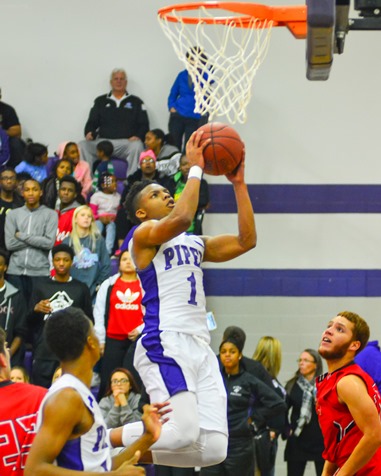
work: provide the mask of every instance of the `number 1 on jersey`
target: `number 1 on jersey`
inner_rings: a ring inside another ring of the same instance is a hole
[[[191,288],[190,299],[188,300],[188,304],[194,305],[197,306],[196,295],[196,281],[193,271],[190,276],[186,279],[190,282]]]

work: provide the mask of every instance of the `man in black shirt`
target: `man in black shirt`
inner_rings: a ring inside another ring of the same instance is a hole
[[[122,69],[114,69],[111,74],[110,82],[111,88],[110,92],[96,98],[85,127],[85,140],[79,143],[82,158],[91,164],[97,159],[96,150],[97,143],[103,139],[109,140],[114,148],[113,156],[128,161],[128,176],[137,171],[139,156],[144,148],[143,144],[145,136],[149,129],[149,121],[145,105],[140,98],[127,92],[127,73]]]
[[[74,257],[74,253],[71,247],[65,244],[61,244],[54,247],[52,251],[53,264],[55,275],[51,278],[46,278],[39,280],[34,289],[32,295],[30,307],[31,311],[28,317],[32,328],[34,337],[33,342],[34,360],[33,367],[33,383],[49,388],[54,371],[59,364],[57,357],[48,347],[45,340],[44,329],[46,321],[52,313],[66,308],[72,306],[82,309],[87,316],[92,319],[92,309],[90,293],[88,287],[83,283],[75,279],[70,276],[70,270]]]

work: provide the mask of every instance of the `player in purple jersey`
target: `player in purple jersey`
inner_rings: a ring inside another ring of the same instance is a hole
[[[201,145],[202,131],[193,133],[187,145],[186,155],[191,167],[184,190],[176,204],[167,189],[156,183],[148,181],[135,183],[127,196],[126,207],[131,219],[140,224],[132,232],[129,247],[145,293],[142,303],[145,307],[145,328],[137,346],[134,363],[152,401],[162,402],[169,400],[173,410],[158,441],[152,446],[152,461],[157,464],[182,467],[207,466],[216,464],[226,459],[227,441],[226,393],[221,377],[216,357],[209,346],[210,339],[206,321],[205,297],[201,265],[203,261],[224,262],[244,254],[256,245],[256,234],[253,209],[244,179],[244,157],[236,170],[227,176],[234,189],[238,212],[238,235],[194,236],[185,233],[195,216],[204,164],[203,151],[208,141]]]

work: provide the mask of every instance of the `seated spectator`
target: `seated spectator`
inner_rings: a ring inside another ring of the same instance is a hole
[[[48,207],[57,210],[59,209],[60,201],[58,195],[58,191],[61,178],[68,175],[72,175],[74,171],[74,165],[70,159],[60,159],[54,164],[51,175],[45,179],[42,184],[43,195],[42,198],[42,203]]]
[[[202,222],[205,211],[209,204],[209,191],[208,184],[205,179],[201,179],[198,207],[195,217],[190,227],[187,231],[188,233],[192,233],[196,235],[202,235]],[[183,191],[188,178],[190,166],[186,155],[182,155],[180,161],[180,171],[172,177],[172,183],[168,183],[167,186],[168,190],[172,193],[175,202],[179,199]]]
[[[13,168],[19,164],[23,160],[25,149],[25,142],[21,139],[22,133],[21,125],[15,109],[10,105],[0,101],[0,128],[8,135],[10,157],[6,165]],[[0,100],[1,98],[1,88],[0,90]]]
[[[153,151],[149,149],[141,153],[139,159],[139,167],[134,174],[130,175],[127,179],[127,183],[122,193],[121,204],[123,204],[130,188],[135,182],[145,180],[154,180],[163,185],[166,182],[167,178],[163,179],[160,179],[160,175],[156,169],[156,163],[157,165],[156,157]]]
[[[117,158],[128,161],[128,175],[134,173],[138,166],[139,155],[143,149],[143,143],[145,135],[149,128],[148,117],[144,103],[139,97],[127,93],[127,74],[122,68],[112,70],[110,81],[111,89],[110,93],[97,97],[91,110],[85,128],[85,136],[86,140],[79,143],[84,160],[91,164],[96,160],[96,144],[102,139],[110,140],[114,148],[114,154]]]
[[[0,327],[5,330],[10,351],[11,362],[12,366],[16,365],[19,366],[23,364],[24,358],[24,349],[23,342],[27,333],[26,318],[26,309],[24,297],[20,291],[13,286],[10,282],[6,281],[4,276],[7,270],[8,260],[8,253],[4,250],[0,250]]]
[[[33,382],[46,388],[50,387],[53,375],[59,363],[57,358],[47,345],[45,340],[44,329],[46,321],[50,314],[68,307],[72,306],[81,308],[89,318],[92,318],[92,307],[89,289],[86,285],[71,277],[70,272],[74,257],[74,253],[71,247],[64,244],[61,244],[52,248],[52,254],[53,266],[55,274],[53,278],[48,277],[38,282],[33,291],[30,306],[30,312],[28,317],[34,336],[33,348],[34,352],[33,373]]]
[[[70,159],[72,161],[74,168],[74,176],[77,181],[81,184],[82,188],[82,194],[85,200],[92,189],[92,181],[90,167],[88,163],[80,159],[80,154],[79,149],[76,143],[72,142],[67,142],[60,145],[57,152],[60,158]]]
[[[16,173],[16,183],[17,181],[16,191],[21,198],[22,198],[24,204],[23,195],[22,197],[24,181],[32,179],[32,177],[29,173],[25,172],[19,172],[21,173]]]
[[[185,147],[192,133],[200,127],[208,122],[208,115],[204,115],[194,112],[196,104],[195,97],[194,85],[191,77],[186,68],[178,74],[171,88],[168,98],[168,107],[170,115],[168,129],[177,148],[185,153]],[[191,47],[186,54],[186,58],[189,62],[197,60],[206,64],[207,58],[199,46]]]
[[[105,228],[106,236],[105,238],[107,251],[111,255],[114,248],[116,230],[115,221],[116,215],[121,198],[120,194],[116,191],[117,185],[115,176],[107,172],[103,172],[99,180],[101,191],[96,192],[91,196],[90,203],[91,205],[95,206],[96,212],[96,224],[100,233],[102,234]]]
[[[113,175],[115,175],[114,167],[111,161],[113,152],[113,146],[111,142],[106,140],[103,140],[96,145],[96,151],[98,159],[94,162],[92,170],[93,170],[93,188],[95,191],[99,190],[99,181],[101,174],[107,172]]]
[[[66,175],[60,179],[59,184],[58,196],[59,202],[59,210],[57,210],[58,216],[58,225],[55,245],[59,244],[68,236],[69,236],[72,230],[72,220],[75,209],[81,205],[85,204],[83,197],[81,194],[81,186],[72,175]]]
[[[40,183],[47,177],[47,172],[46,165],[48,161],[48,150],[46,146],[42,144],[38,143],[29,143],[26,147],[25,153],[23,161],[18,164],[15,168],[16,173],[27,172],[34,179]]]
[[[123,251],[119,257],[119,272],[103,282],[98,292],[94,308],[95,331],[100,342],[103,355],[101,371],[101,383],[98,395],[102,396],[106,388],[110,374],[115,367],[124,367],[131,371],[140,386],[141,380],[133,365],[134,354],[137,340],[141,333],[143,326],[143,310],[141,305],[142,293],[140,282],[128,251]]]
[[[27,371],[24,367],[20,366],[13,366],[11,369],[10,378],[12,382],[17,383],[15,382],[22,383],[29,383],[29,376]]]
[[[179,168],[181,154],[178,148],[171,143],[172,138],[171,138],[170,134],[165,135],[161,129],[152,129],[146,133],[145,140],[145,144],[146,148],[152,150],[156,156],[157,162],[156,167],[160,174],[170,176],[175,174]]]
[[[140,398],[139,389],[131,373],[126,368],[115,368],[110,376],[108,386],[104,397],[100,400],[99,405],[102,414],[108,428],[116,428],[125,424],[140,421],[142,415],[139,410],[139,404]]]
[[[71,274],[74,278],[84,283],[89,287],[92,298],[95,298],[95,294],[102,282],[110,276],[111,270],[111,264],[109,255],[103,238],[100,234],[96,225],[94,216],[90,207],[85,204],[75,209],[73,214],[72,231],[70,235],[63,240],[63,243],[73,247],[74,251],[74,259]]]
[[[34,179],[24,181],[23,188],[23,197],[26,203],[23,207],[10,210],[6,217],[5,226],[5,241],[7,250],[12,252],[9,263],[7,275],[9,280],[16,288],[20,289],[28,303],[32,290],[33,284],[43,277],[50,275],[49,252],[55,243],[58,219],[56,212],[48,208],[40,203],[42,192],[40,183]]]
[[[4,231],[6,214],[11,210],[23,206],[24,201],[20,195],[16,192],[17,184],[17,180],[16,173],[13,168],[7,167],[0,172],[0,249],[5,249],[5,244]]]

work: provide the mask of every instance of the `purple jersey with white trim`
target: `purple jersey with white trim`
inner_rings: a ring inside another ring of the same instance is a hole
[[[209,343],[210,339],[206,317],[206,302],[203,284],[203,272],[201,268],[205,246],[203,240],[198,236],[183,233],[161,245],[150,265],[143,270],[136,269],[144,291],[142,303],[146,310],[144,319],[145,325],[143,333],[148,335],[157,334],[161,331],[174,331],[194,335],[202,338]],[[130,242],[130,251],[132,248],[133,238]]]
[[[108,439],[106,435],[106,425],[96,400],[90,390],[78,379],[72,375],[68,374],[64,374],[51,386],[40,407],[37,422],[37,428],[40,428],[42,421],[43,407],[47,400],[55,393],[65,388],[72,388],[78,392],[82,399],[85,405],[92,414],[94,418],[94,423],[88,432],[77,438],[67,441],[62,450],[56,459],[56,464],[60,467],[80,471],[105,472],[111,470],[111,463],[110,448],[107,443]]]

